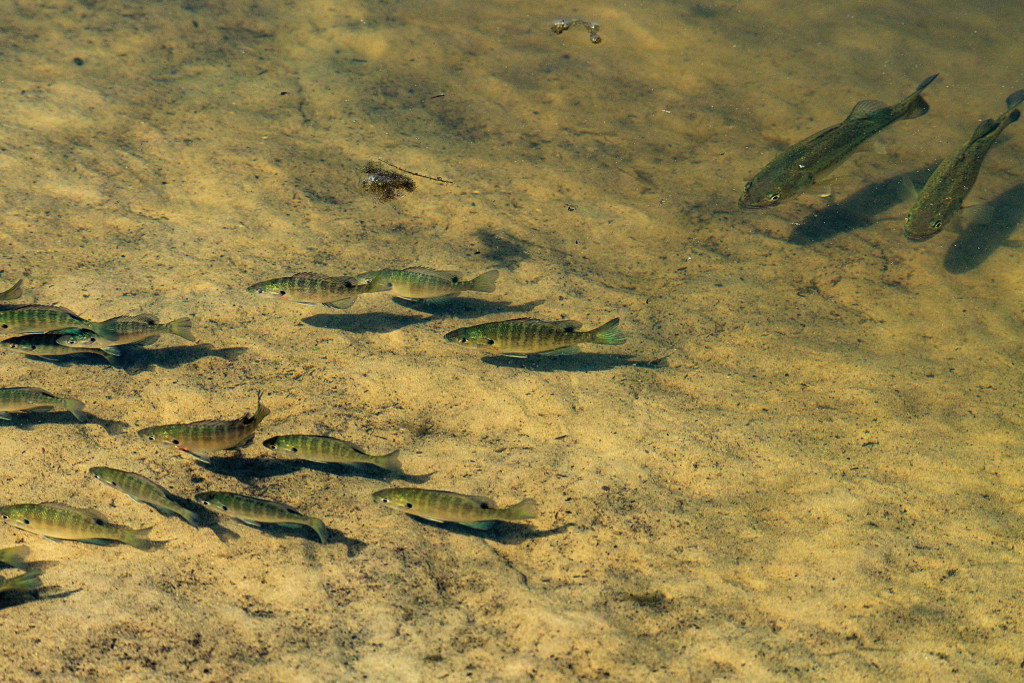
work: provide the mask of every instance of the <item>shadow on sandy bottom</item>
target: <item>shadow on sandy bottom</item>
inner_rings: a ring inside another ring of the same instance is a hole
[[[580,353],[571,355],[557,356],[532,355],[524,358],[509,356],[487,356],[482,359],[484,363],[498,367],[517,368],[545,372],[559,371],[580,372],[590,372],[608,370],[620,367],[636,367],[653,369],[669,367],[667,363],[668,356],[650,361],[639,360],[624,354]]]
[[[321,545],[319,539],[314,531],[305,525],[277,524],[255,524],[251,525],[226,517],[223,521],[230,521],[241,526],[247,526],[254,530],[276,538],[300,538]],[[368,544],[346,536],[337,530],[327,527],[327,545],[338,543],[346,546],[347,556],[352,558],[360,553]],[[240,538],[240,534],[222,524],[220,520],[209,525],[221,542],[225,543]]]
[[[343,314],[317,314],[301,319],[304,323],[319,328],[345,331],[355,333],[388,333],[416,323],[428,321],[429,317],[384,313],[371,313]]]
[[[508,545],[517,545],[526,541],[565,533],[569,527],[575,525],[570,523],[546,530],[539,530],[526,523],[497,522],[489,529],[476,529],[455,523],[447,522],[437,522],[409,515],[419,523],[453,533],[485,539]]]
[[[11,592],[0,596],[0,611],[15,608],[21,605],[32,602],[54,600],[65,598],[84,590],[80,588],[54,592],[52,587],[44,585],[40,590],[31,592]]]
[[[120,355],[109,361],[97,354],[85,353],[59,356],[27,355],[25,357],[62,367],[73,365],[84,365],[107,366],[133,374],[159,367],[167,369],[174,369],[206,357],[220,357],[232,362],[247,350],[244,346],[216,349],[208,344],[197,344],[158,348],[127,345],[119,347]]]
[[[475,318],[499,314],[522,313],[531,311],[546,301],[542,299],[528,302],[521,304],[512,304],[501,301],[491,301],[469,297],[457,297],[434,303],[423,300],[415,300],[393,299],[394,304],[423,313],[432,314],[432,319],[441,318]]]
[[[415,475],[390,471],[370,464],[356,463],[339,464],[333,463],[324,463],[268,458],[247,458],[240,456],[213,456],[208,464],[201,463],[207,470],[245,482],[252,480],[279,476],[292,473],[302,469],[309,469],[339,476],[356,476],[386,482],[398,480],[419,484],[427,482],[434,474]]]
[[[480,255],[487,259],[495,262],[504,269],[512,269],[528,258],[527,243],[507,236],[503,237],[492,231],[480,229],[476,234],[481,244]]]
[[[967,225],[962,233],[950,246],[944,258],[944,268],[949,272],[955,274],[963,274],[980,266],[986,260],[1001,246],[1005,245],[1008,239],[1024,218],[1024,184],[1019,184],[1002,193],[986,205],[991,212],[991,217],[983,223]]]
[[[938,164],[932,164],[906,174],[902,174],[864,187],[841,201],[813,213],[796,226],[787,241],[793,244],[808,245],[827,240],[841,234],[873,225],[877,216],[905,201],[910,192],[903,184],[908,181],[918,188],[923,186]]]
[[[10,420],[0,420],[0,428],[7,426],[19,429],[30,429],[35,426],[43,424],[52,425],[57,424],[82,425],[91,423],[100,425],[109,435],[117,435],[122,433],[130,426],[126,423],[114,420],[106,420],[87,412],[88,421],[80,422],[70,413],[62,411],[32,411],[27,412],[14,414]]]

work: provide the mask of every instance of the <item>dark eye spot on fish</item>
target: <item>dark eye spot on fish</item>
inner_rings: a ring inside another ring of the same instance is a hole
[[[414,506],[410,503],[406,502],[404,505],[405,508],[410,509]]]
[[[493,339],[488,339],[486,343],[488,344],[486,345],[494,345],[494,343],[495,343]]]
[[[98,519],[94,519],[94,523],[98,526],[104,526],[104,524],[103,520],[96,518]]]
[[[179,440],[175,439],[173,441],[172,439],[172,444],[175,445],[179,445]]]
[[[279,290],[278,294],[281,296],[285,296],[286,295],[286,291],[282,290]]]
[[[454,284],[459,282],[459,280],[458,276],[453,276],[451,279],[452,283]]]
[[[23,519],[22,522],[25,525],[29,525],[30,523],[30,521],[26,519]]]

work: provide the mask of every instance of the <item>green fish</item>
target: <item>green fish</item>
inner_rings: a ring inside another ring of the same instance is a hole
[[[37,590],[42,586],[40,578],[39,580],[40,573],[37,569],[17,576],[5,579],[0,582],[0,594],[8,592],[29,592]]]
[[[44,411],[55,409],[68,411],[80,422],[85,422],[84,404],[79,400],[72,398],[60,398],[42,389],[30,387],[10,387],[0,389],[0,419],[12,420],[12,413]]]
[[[1007,110],[995,120],[987,119],[981,122],[967,141],[936,168],[919,194],[905,221],[904,234],[908,239],[917,241],[924,240],[936,234],[956,217],[965,198],[976,182],[984,159],[1005,128],[1019,119],[1021,114],[1018,108],[1024,101],[1024,90],[1018,90],[1006,99]]]
[[[103,545],[113,542],[120,542],[138,549],[147,550],[153,547],[154,543],[146,538],[149,529],[136,530],[114,524],[95,511],[76,508],[58,503],[11,505],[0,507],[0,521],[19,529],[32,532],[56,540],[75,540]]]
[[[308,526],[316,533],[322,543],[328,543],[327,529],[322,520],[303,515],[295,509],[281,503],[249,496],[227,492],[205,492],[197,495],[196,500],[217,512],[225,514],[251,526],[268,523],[273,524]]]
[[[93,467],[88,470],[96,479],[124,493],[134,500],[151,506],[161,513],[167,515],[177,515],[181,517],[192,526],[198,527],[200,523],[200,516],[195,512],[184,507],[173,500],[167,490],[145,476],[130,472],[106,467]]]
[[[103,356],[111,364],[121,354],[115,347],[107,348],[83,348],[63,346],[56,342],[61,337],[62,333],[43,333],[41,334],[30,334],[6,339],[0,342],[4,347],[23,352],[28,355],[39,356],[51,356],[68,355],[84,353],[94,354]]]
[[[548,355],[559,355],[579,352],[579,343],[590,343],[606,345],[620,345],[625,343],[625,337],[619,329],[619,319],[615,318],[592,330],[579,332],[580,323],[573,321],[546,321],[528,318],[521,318],[481,324],[457,329],[445,334],[445,340],[475,347],[491,353],[518,356],[536,353]]]
[[[21,297],[23,292],[22,289],[23,280],[18,280],[14,285],[4,292],[0,292],[0,301],[7,301],[16,299]]]
[[[242,445],[250,440],[261,422],[271,413],[261,402],[261,394],[258,393],[256,411],[254,415],[246,413],[242,417],[231,420],[209,419],[190,423],[172,424],[146,428],[139,431],[139,435],[146,439],[171,445],[205,463],[211,462],[208,454],[215,451],[230,450]]]
[[[896,121],[917,118],[927,113],[930,107],[920,94],[939,74],[935,74],[925,79],[911,95],[891,107],[877,100],[865,100],[857,103],[845,121],[823,130],[795,144],[769,162],[746,186],[738,204],[743,208],[761,208],[775,206],[780,202],[828,179],[828,173],[841,164],[863,143]]]
[[[192,321],[188,317],[161,324],[154,316],[145,315],[137,316],[123,316],[112,318],[104,322],[115,335],[116,339],[107,339],[89,331],[84,330],[59,336],[55,341],[59,345],[76,348],[105,348],[116,346],[135,344],[146,345],[156,341],[161,334],[169,333],[193,342],[197,342],[192,332]]]
[[[281,298],[305,304],[321,304],[338,309],[347,309],[353,305],[357,296],[361,294],[385,291],[390,287],[382,278],[374,277],[364,282],[352,277],[338,277],[306,272],[264,281],[249,286],[246,291],[266,298]]]
[[[289,459],[298,459],[321,463],[360,463],[371,464],[395,472],[402,472],[398,459],[399,450],[383,455],[370,455],[361,448],[349,442],[330,437],[313,435],[283,435],[264,440],[263,445],[269,449],[277,452]]]
[[[469,280],[463,279],[458,272],[436,270],[417,266],[400,270],[388,269],[366,273],[355,277],[361,281],[379,276],[390,285],[393,296],[404,299],[425,299],[432,302],[440,301],[467,291],[494,292],[499,272],[495,270],[489,271]]]
[[[374,501],[384,505],[430,521],[439,522],[452,522],[478,529],[488,529],[497,521],[515,521],[533,518],[537,515],[536,502],[532,499],[527,498],[508,508],[498,508],[493,501],[488,498],[438,490],[411,488],[389,488],[372,493]]]
[[[84,319],[65,308],[56,306],[30,305],[0,311],[0,334],[17,334],[40,333],[82,329],[87,329],[107,339],[115,339],[115,333],[110,327],[103,323],[92,322]]]
[[[0,549],[0,563],[12,567],[24,570],[28,564],[26,559],[29,553],[29,546],[21,545],[2,549]]]

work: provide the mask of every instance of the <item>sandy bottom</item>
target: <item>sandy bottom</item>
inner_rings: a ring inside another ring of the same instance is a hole
[[[712,680],[1013,680],[1023,661],[1021,355],[1024,264],[1011,235],[1024,214],[1024,125],[1013,126],[990,156],[969,203],[994,205],[995,224],[912,244],[901,237],[899,178],[929,168],[1020,86],[1024,47],[1006,28],[1024,23],[1024,8],[1002,3],[863,2],[841,8],[775,0],[589,3],[582,18],[600,23],[603,43],[593,46],[579,27],[555,37],[549,2],[246,2],[63,2],[11,4],[1,27],[4,114],[0,119],[0,288],[25,277],[26,303],[60,303],[93,320],[148,311],[163,320],[193,315],[200,346],[171,338],[129,353],[117,367],[91,357],[50,362],[2,351],[3,385],[31,385],[83,399],[94,420],[80,426],[67,414],[31,415],[0,427],[4,503],[56,501],[95,509],[167,543],[153,552],[52,541],[3,527],[0,545],[27,542],[43,570],[42,600],[5,600],[0,655],[7,680]],[[843,167],[834,202],[804,196],[766,212],[737,209],[741,186],[779,149],[843,117],[860,98],[895,101],[936,70],[927,117],[897,124]],[[501,269],[497,292],[433,307],[372,295],[345,312],[253,298],[243,288],[257,280],[304,270],[343,274],[414,264],[476,273]],[[264,532],[231,522],[194,530],[87,478],[94,464],[137,470],[185,497],[216,488],[281,500],[326,520],[333,542],[321,546],[306,530]],[[620,316],[628,345],[545,359],[485,358],[443,340],[443,333],[470,322],[517,316],[578,319],[589,327]],[[533,496],[541,509],[536,522],[483,532],[422,522],[373,504],[369,494],[394,482],[494,496],[503,505]],[[234,417],[252,409],[258,389],[272,411],[251,445],[206,467],[134,434],[151,424]],[[401,447],[407,478],[344,467],[294,467],[271,460],[263,438],[297,432],[334,434],[379,453]],[[455,184],[422,182],[412,195],[385,205],[359,191],[360,166],[375,157]]]

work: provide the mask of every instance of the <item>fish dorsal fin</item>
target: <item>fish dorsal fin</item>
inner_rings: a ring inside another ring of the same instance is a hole
[[[212,419],[208,419],[187,423],[188,426],[210,426],[234,423],[235,422],[249,418],[249,414],[247,413],[243,417],[236,420]]]
[[[103,515],[93,510],[85,508],[78,508],[59,502],[47,502],[45,503],[39,504],[48,508],[55,509],[82,515],[87,515],[101,520],[106,523],[109,523]]]
[[[856,104],[847,118],[849,120],[867,118],[884,109],[888,106],[883,102],[876,100],[863,100]]]
[[[154,325],[158,324],[158,319],[154,316],[148,314],[133,315],[128,315],[120,316],[108,319],[102,324],[117,323],[130,323],[128,322],[142,323],[150,325]]]
[[[562,329],[569,332],[578,330],[583,324],[579,322],[570,320],[552,321],[533,318],[517,318],[499,322],[510,323],[528,323]]]
[[[32,305],[21,306],[12,310],[46,310],[60,312],[68,315],[78,320],[85,320],[68,309],[60,306],[52,305],[34,304]]]
[[[975,142],[989,135],[999,127],[998,122],[992,119],[987,119],[980,122],[973,132],[968,144]]]
[[[319,273],[305,271],[293,274],[290,277],[294,279],[309,280],[340,280],[341,278],[330,276]]]
[[[455,271],[438,270],[426,267],[415,266],[404,269],[405,272],[421,274],[435,277],[455,283],[461,281],[461,274]]]
[[[58,398],[50,392],[36,387],[22,386],[20,387],[10,387],[6,389],[11,390],[16,390],[29,391],[36,392],[45,396],[53,398]]]

